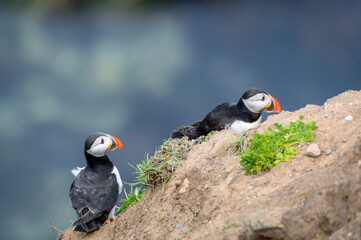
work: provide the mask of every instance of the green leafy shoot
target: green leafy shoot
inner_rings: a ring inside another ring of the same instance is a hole
[[[246,132],[242,132],[240,137],[239,139],[235,139],[233,138],[235,144],[239,151],[241,152],[245,150],[244,143],[244,142],[246,139],[248,135],[248,133]]]
[[[284,127],[278,123],[274,124],[275,130],[268,128],[264,134],[254,134],[253,138],[249,140],[249,146],[247,150],[243,150],[243,142],[246,137],[242,136],[236,142],[236,146],[238,141],[238,147],[241,152],[236,153],[242,157],[240,163],[246,171],[245,174],[247,175],[251,173],[261,174],[262,171],[266,169],[271,168],[282,161],[290,161],[299,151],[293,146],[298,143],[303,144],[314,140],[314,129],[316,129],[315,121],[311,121],[307,123],[302,122],[303,116],[300,116],[296,122],[292,122],[288,125]]]
[[[142,186],[136,187],[133,192],[133,188],[131,185],[131,191],[126,197],[128,198],[124,199],[121,199],[120,202],[123,203],[119,209],[114,213],[119,214],[123,213],[129,206],[136,202],[139,202],[144,194],[144,189],[142,189]]]

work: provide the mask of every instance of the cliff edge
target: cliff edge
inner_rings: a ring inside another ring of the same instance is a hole
[[[314,142],[302,145],[296,157],[289,162],[283,162],[259,175],[244,175],[244,171],[240,165],[240,157],[235,155],[237,149],[234,142],[239,136],[227,131],[216,132],[205,142],[193,146],[184,160],[180,161],[176,169],[166,187],[159,185],[150,191],[146,191],[141,201],[130,207],[113,222],[92,233],[86,235],[76,232],[71,228],[64,231],[59,239],[64,240],[73,240],[82,239],[86,240],[139,239],[361,239],[361,91],[348,91],[326,101],[323,106],[309,105],[295,112],[283,111],[279,114],[271,116],[257,128],[249,131],[248,139],[255,133],[262,133],[275,123],[287,124],[292,121],[297,121],[300,115],[304,116],[304,122],[315,120],[317,127]],[[321,151],[306,149],[313,143],[317,144]]]

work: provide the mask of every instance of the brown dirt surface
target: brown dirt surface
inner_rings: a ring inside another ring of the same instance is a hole
[[[294,112],[283,111],[279,114],[271,116],[256,129],[249,130],[248,139],[256,132],[262,133],[275,123],[287,124],[291,121],[297,121],[300,115],[304,116],[303,122],[316,121],[315,140],[321,151],[321,155],[317,157],[306,156],[306,149],[311,143],[300,146],[297,156],[289,162],[283,162],[259,175],[244,175],[244,171],[240,165],[240,157],[235,155],[237,150],[234,141],[238,136],[226,130],[214,133],[207,141],[192,147],[185,159],[180,162],[165,188],[160,184],[145,193],[143,199],[129,208],[112,223],[107,224],[97,231],[86,235],[81,233],[74,232],[73,228],[65,230],[59,238],[63,240],[90,239],[110,240],[115,239],[361,239],[361,91],[347,91],[327,101],[323,106],[311,105]],[[352,116],[352,120],[345,120],[348,115]]]

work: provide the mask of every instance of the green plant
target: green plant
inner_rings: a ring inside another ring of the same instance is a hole
[[[123,203],[121,207],[116,211],[116,214],[120,214],[122,213],[130,206],[134,203],[137,202],[139,202],[144,194],[144,189],[142,189],[142,186],[138,187],[135,188],[133,192],[133,186],[131,186],[131,191],[127,196],[126,195],[127,199],[121,199],[120,202]]]
[[[195,209],[193,213],[194,213],[194,217],[195,219],[198,215],[200,211],[199,209]]]
[[[247,132],[243,132],[240,137],[239,139],[235,139],[233,138],[235,144],[239,151],[241,152],[245,150],[244,143],[244,142],[246,139],[248,135],[248,133]]]
[[[232,226],[240,224],[237,222],[229,222],[225,224],[224,223],[223,229],[228,229]]]
[[[260,174],[262,170],[271,168],[282,161],[288,161],[297,154],[298,150],[293,146],[298,143],[303,144],[314,140],[314,129],[316,129],[315,121],[311,121],[307,123],[302,122],[303,116],[300,116],[296,122],[292,122],[288,125],[284,127],[278,123],[274,124],[275,130],[268,128],[263,135],[256,133],[249,141],[249,149],[236,153],[242,157],[240,163],[246,171],[246,175],[253,173]],[[242,145],[244,138],[239,146],[240,146],[244,146]],[[243,149],[239,147],[239,151]]]

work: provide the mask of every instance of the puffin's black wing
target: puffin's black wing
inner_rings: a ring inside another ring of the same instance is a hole
[[[110,212],[117,202],[118,196],[118,185],[115,174],[111,174],[106,177],[98,174],[88,169],[88,167],[81,171],[72,184],[70,190],[69,196],[72,202],[72,206],[77,213],[78,219],[73,223],[76,225],[90,224],[94,221],[99,222],[100,226],[95,226],[96,229],[102,225],[107,218]],[[86,225],[85,228],[89,228]]]
[[[191,139],[194,139],[200,136],[205,135],[212,131],[217,131],[225,129],[229,125],[233,123],[237,118],[237,114],[238,114],[235,103],[226,102],[217,106],[210,112],[206,115],[204,119],[193,124],[188,126],[183,126],[171,132],[171,138],[181,138],[185,136]]]
[[[207,135],[209,132],[214,131],[219,131],[224,129],[230,125],[236,120],[239,118],[239,112],[237,112],[236,105],[235,103],[231,103],[228,102],[221,104],[216,107],[210,112],[208,113],[199,125],[198,130],[199,134],[202,135]]]

